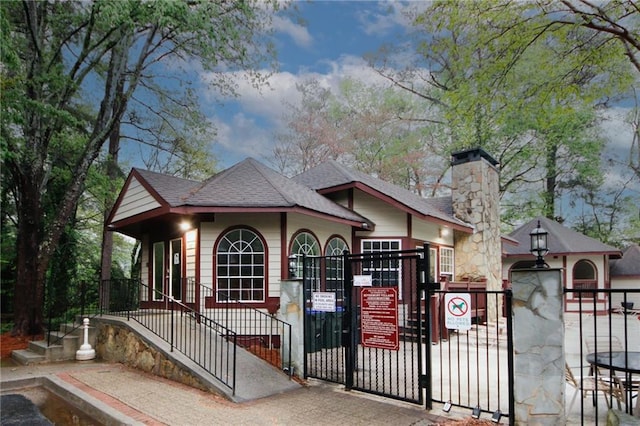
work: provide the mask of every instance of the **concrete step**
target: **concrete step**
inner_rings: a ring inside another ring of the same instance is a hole
[[[22,365],[28,365],[39,364],[47,362],[46,356],[35,353],[31,350],[25,349],[11,351],[11,358],[18,363]]]

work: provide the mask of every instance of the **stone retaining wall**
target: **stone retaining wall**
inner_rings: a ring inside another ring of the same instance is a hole
[[[102,360],[110,362],[116,362],[178,382],[205,391],[215,391],[205,385],[185,368],[177,364],[168,358],[161,352],[144,341],[133,331],[125,327],[110,323],[100,322],[96,324],[97,329],[96,354]]]

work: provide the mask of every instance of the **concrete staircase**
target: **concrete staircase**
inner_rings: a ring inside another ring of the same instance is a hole
[[[70,360],[74,360],[76,356],[76,352],[84,342],[84,329],[81,321],[79,322],[62,324],[59,331],[49,331],[51,345],[47,345],[47,339],[29,342],[28,348],[21,350],[14,350],[11,355],[12,359],[22,365],[27,365]],[[90,344],[95,348],[96,338],[96,329],[90,325],[88,332],[88,339]]]

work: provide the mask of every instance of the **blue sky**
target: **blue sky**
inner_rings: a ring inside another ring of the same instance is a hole
[[[275,133],[284,128],[282,117],[286,111],[284,102],[295,103],[298,95],[295,89],[296,84],[312,78],[321,82],[325,87],[336,88],[343,78],[352,77],[368,83],[382,82],[380,78],[366,64],[363,55],[374,52],[385,42],[398,43],[406,33],[406,29],[410,24],[404,14],[407,9],[425,7],[426,1],[401,2],[395,1],[380,2],[376,1],[300,1],[295,3],[304,26],[288,14],[279,15],[273,20],[280,68],[270,79],[270,88],[265,88],[259,92],[238,78],[238,98],[225,100],[224,105],[215,104],[205,109],[205,113],[218,130],[212,141],[212,149],[218,160],[219,169],[227,168],[247,157],[252,157],[273,167],[269,162],[275,145]],[[629,111],[622,108],[614,108],[608,111],[610,119],[602,123],[603,132],[611,141],[610,146],[623,153],[628,152],[632,133],[629,126],[620,124],[620,117]]]
[[[217,157],[221,168],[226,168],[249,156],[253,157],[268,164],[275,140],[275,132],[282,128],[282,118],[285,111],[284,101],[296,101],[295,84],[312,78],[319,80],[325,86],[335,88],[344,77],[354,77],[367,81],[381,81],[368,67],[362,56],[377,50],[386,41],[396,41],[398,36],[404,34],[406,22],[401,13],[406,6],[417,7],[420,3],[412,3],[361,1],[307,1],[295,3],[304,25],[285,14],[273,20],[280,68],[270,79],[270,88],[265,88],[259,93],[240,81],[240,98],[226,100],[224,106],[214,106],[211,111],[205,111],[217,128],[218,134],[213,145],[213,151]]]

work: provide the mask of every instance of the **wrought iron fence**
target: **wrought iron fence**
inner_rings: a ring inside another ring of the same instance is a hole
[[[432,385],[430,392],[432,401],[441,403],[448,407],[455,406],[469,409],[472,414],[489,413],[498,418],[504,416],[514,420],[514,402],[513,339],[511,315],[512,294],[510,290],[487,290],[485,282],[482,288],[461,282],[446,284],[443,289],[434,291],[431,299],[429,316],[431,323],[430,331],[431,339],[428,367]],[[471,323],[459,328],[446,323],[456,319],[459,312],[456,305],[456,296],[464,295],[469,298],[469,306],[465,303],[463,309],[470,314]]]
[[[138,296],[150,291],[149,287],[136,280],[114,280],[103,283],[103,291],[110,293],[105,307],[104,313],[123,317],[137,322],[170,344],[171,351],[178,350],[227,386],[235,393],[236,371],[237,337],[236,332],[198,312],[194,309],[163,294],[159,297],[160,301],[141,302]]]
[[[278,368],[291,374],[293,373],[291,366],[292,334],[290,324],[277,318],[274,314],[260,310],[234,298],[224,291],[215,291],[211,288],[201,285],[201,291],[204,301],[204,307],[203,314],[215,322],[229,328],[236,333],[238,345],[244,348]]]
[[[88,283],[82,280],[77,286],[66,289],[64,296],[56,295],[54,290],[48,285],[45,294],[45,306],[47,310],[47,330],[46,337],[48,346],[56,345],[60,343],[63,338],[77,330],[82,326],[82,319],[86,317],[91,318],[100,313],[99,305],[96,296],[98,293],[98,287],[97,283]]]
[[[632,414],[636,414],[640,408],[638,393],[640,386],[640,289],[620,289],[568,288],[564,290],[565,304],[569,309],[565,314],[565,356],[567,368],[575,378],[574,384],[568,383],[566,396],[568,401],[579,398],[581,403],[567,404],[567,421],[584,424],[607,424],[607,413],[610,405]],[[588,389],[594,383],[593,390]]]

